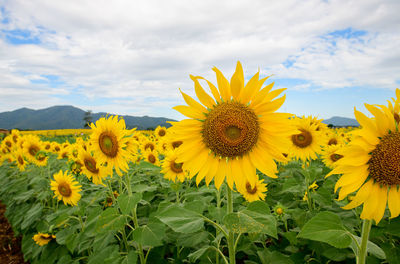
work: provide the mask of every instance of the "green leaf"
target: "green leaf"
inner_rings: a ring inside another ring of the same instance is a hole
[[[262,264],[271,264],[269,263],[278,264],[294,264],[294,263],[290,258],[289,256],[284,255],[277,251],[272,251],[272,252],[267,249],[262,250],[258,251],[257,250],[257,255],[258,255],[260,259]]]
[[[154,247],[162,245],[162,239],[165,235],[165,226],[161,223],[150,223],[147,225],[136,228],[133,232],[133,241],[135,241],[143,245],[148,246]]]
[[[276,221],[274,217],[270,215],[265,215],[253,211],[245,210],[241,212],[233,213],[229,214],[224,217],[224,222],[227,227],[231,230],[236,233],[260,233],[269,235],[277,239],[277,230]]]
[[[21,229],[25,229],[31,225],[36,221],[37,221],[40,216],[41,216],[43,208],[41,204],[37,204],[31,208],[26,214],[24,218],[24,220],[21,225]]]
[[[115,262],[119,257],[119,246],[117,245],[113,245],[105,248],[95,254],[91,254],[89,257],[88,262],[88,264],[109,263],[115,263]]]
[[[337,248],[344,248],[349,247],[352,242],[351,234],[346,230],[341,221],[340,217],[333,213],[329,212],[321,212],[307,222],[299,234],[298,237],[327,243]]]
[[[116,208],[112,207],[113,208],[107,208],[99,217],[98,222],[97,220],[96,230],[99,232],[106,232],[112,230],[119,230],[123,228],[125,224],[125,216],[121,215]]]
[[[196,233],[187,234],[183,234],[179,236],[176,243],[177,243],[177,245],[185,247],[191,247],[193,248],[201,244],[209,243],[208,242],[208,238],[210,234],[208,232],[204,231],[200,231]]]
[[[129,215],[132,211],[133,209],[138,203],[142,198],[142,193],[135,193],[131,196],[129,196],[125,194],[122,194],[117,198],[119,207],[120,207],[122,213],[126,215]]]
[[[375,256],[380,259],[386,259],[386,255],[384,251],[378,246],[374,243],[370,241],[368,241],[367,246],[367,251]],[[351,248],[356,255],[358,250],[355,242],[353,240],[351,244],[349,247],[350,248]],[[355,236],[354,237],[357,241],[360,246],[361,244],[361,237]]]
[[[271,212],[270,208],[266,202],[262,201],[253,201],[255,202],[251,202],[247,207],[248,212],[249,211],[253,211],[262,214],[271,214]]]
[[[187,233],[191,233],[196,232],[204,228],[204,221],[201,215],[193,211],[186,209],[174,204],[166,208],[161,212],[157,215],[154,216],[167,225],[176,232]]]
[[[207,251],[212,247],[207,245],[188,255],[188,259],[189,257],[190,262],[195,262],[207,252]]]
[[[136,252],[132,251],[131,251],[124,257],[123,258],[123,259],[121,263],[122,264],[136,264],[137,262],[138,254]]]

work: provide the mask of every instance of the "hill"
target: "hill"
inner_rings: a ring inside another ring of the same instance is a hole
[[[83,128],[84,124],[83,118],[85,114],[85,111],[76,107],[70,106],[54,106],[48,108],[36,110],[25,108],[18,109],[14,111],[4,112],[0,113],[0,128],[10,129],[17,128],[23,130],[38,130],[61,129],[66,129]],[[136,127],[138,130],[142,130],[150,128],[155,128],[159,125],[167,127],[171,126],[165,121],[175,121],[175,120],[159,117],[151,117],[147,116],[139,117],[126,115],[121,117],[123,117],[128,128],[132,128]],[[92,122],[96,121],[103,116],[107,116],[107,113],[92,113]]]
[[[332,125],[337,127],[352,126],[359,126],[359,124],[356,119],[341,117],[335,116],[333,117],[322,121],[322,123],[328,124],[332,124]]]

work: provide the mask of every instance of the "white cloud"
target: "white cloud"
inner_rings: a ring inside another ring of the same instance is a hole
[[[111,112],[126,112],[135,115],[139,113],[157,115],[156,107],[163,109],[182,103],[178,88],[193,95],[193,84],[187,75],[194,74],[215,80],[211,68],[216,65],[230,78],[237,60],[241,60],[248,77],[260,67],[265,75],[273,73],[279,78],[293,78],[304,79],[309,83],[288,87],[292,89],[330,89],[363,85],[381,88],[395,88],[400,70],[400,33],[399,1],[316,1],[187,1],[64,1],[38,0],[34,1],[6,0],[3,5],[9,20],[9,24],[0,24],[0,30],[26,29],[41,40],[41,45],[12,45],[3,40],[5,36],[0,35],[0,91],[11,90],[35,93],[40,89],[47,102],[51,102],[54,91],[44,84],[32,85],[31,80],[39,80],[42,75],[56,75],[63,83],[61,91],[67,94],[77,91],[94,103],[90,108]],[[366,35],[355,38],[328,38],[328,33],[347,28],[366,31]],[[289,58],[295,59],[291,68],[285,68],[282,64]],[[2,108],[16,106],[18,102],[8,103],[3,99]],[[96,103],[97,98],[109,98],[111,103]],[[159,98],[159,101],[145,102],[146,97]],[[68,102],[57,97],[54,102]],[[124,97],[128,103],[116,102]],[[20,101],[20,106],[27,106],[25,101]]]

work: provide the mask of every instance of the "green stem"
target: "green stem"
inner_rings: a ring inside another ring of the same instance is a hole
[[[221,194],[219,189],[216,189],[216,203],[218,213],[221,206]],[[218,264],[219,264],[219,256],[221,251],[219,249],[219,242],[217,242],[217,244],[216,259],[215,263]],[[218,229],[216,229],[216,238],[218,237],[220,230]],[[225,261],[227,264],[227,261],[225,257],[224,255]]]
[[[357,260],[357,264],[365,264],[367,255],[367,245],[370,231],[372,224],[372,220],[368,220],[367,219],[363,220],[362,232],[360,249],[358,253]]]
[[[232,230],[229,230],[228,237],[227,236],[228,242],[229,258],[229,262],[230,264],[234,264],[236,263],[235,258],[235,247],[234,249],[235,241],[234,234]],[[227,190],[227,214],[233,213],[233,207],[232,190],[228,187],[230,186],[226,186]]]
[[[146,262],[146,258],[144,256],[143,249],[141,243],[138,243],[139,255],[141,263],[141,264],[145,264]],[[137,205],[135,205],[132,212],[133,212],[133,217],[134,225],[135,229],[139,227],[138,221],[137,218]]]
[[[210,247],[215,250],[217,254],[221,255],[225,263],[225,264],[229,264],[229,263],[226,258],[224,254],[220,251],[221,250],[213,246]]]

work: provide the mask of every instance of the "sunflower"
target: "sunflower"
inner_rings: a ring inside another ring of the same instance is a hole
[[[167,129],[165,127],[159,126],[155,129],[155,133],[156,137],[161,138],[165,137],[166,135],[167,137]]]
[[[20,171],[24,171],[27,163],[25,160],[23,151],[20,149],[19,149],[15,151],[14,150],[13,154],[17,165]]]
[[[322,153],[322,159],[324,163],[327,167],[333,168],[336,167],[336,162],[340,159],[344,157],[336,152],[342,148],[343,148],[343,145],[328,145],[330,146],[325,146]]]
[[[355,109],[354,111],[357,121],[361,124],[362,128],[353,133],[357,136],[347,146],[337,152],[344,157],[336,162],[337,167],[330,172],[327,177],[333,174],[342,174],[335,186],[335,191],[339,190],[339,200],[344,199],[348,194],[358,191],[350,203],[343,207],[345,209],[351,209],[363,204],[363,209],[361,215],[361,219],[374,219],[377,225],[383,217],[387,203],[391,214],[391,218],[397,217],[400,212],[400,203],[399,205],[400,193],[398,189],[400,182],[400,132],[394,115],[387,106],[376,106],[365,104],[369,112],[373,114],[374,118],[369,118]]]
[[[296,117],[291,120],[297,129],[297,131],[290,135],[291,145],[288,151],[291,154],[289,155],[304,161],[312,159],[317,159],[317,155],[321,150],[321,146],[323,142],[322,132],[318,131],[318,123],[314,122],[312,117],[305,118],[304,115],[302,118]]]
[[[42,143],[38,137],[34,135],[28,135],[24,137],[23,149],[25,156],[29,162],[36,163],[37,161],[36,156],[42,149]]]
[[[1,143],[4,149],[5,148],[6,148],[11,151],[14,147],[16,144],[12,139],[11,135],[9,135],[5,137]]]
[[[81,192],[81,185],[77,182],[73,176],[66,171],[64,173],[61,169],[59,172],[53,175],[54,179],[55,180],[51,180],[51,189],[56,194],[53,196],[58,198],[58,200],[63,200],[65,205],[69,204],[75,206],[80,199],[82,195],[78,192]]]
[[[19,130],[15,129],[14,128],[11,132],[11,136],[14,143],[17,144],[20,137],[20,133]]]
[[[323,145],[329,146],[333,145],[337,145],[344,144],[345,140],[345,138],[336,134],[336,132],[328,130],[329,132],[326,133],[324,139]]]
[[[100,165],[96,159],[92,156],[90,151],[84,150],[82,147],[79,151],[78,158],[79,162],[82,164],[81,171],[82,173],[86,175],[88,179],[91,179],[94,184],[97,184],[104,185],[102,181],[103,179],[112,174],[112,168]]]
[[[161,173],[164,173],[164,178],[165,178],[174,182],[176,182],[175,181],[177,177],[180,182],[183,182],[186,178],[190,177],[189,176],[188,172],[183,170],[182,167],[183,163],[177,163],[176,160],[178,156],[177,157],[176,151],[168,151],[163,161]]]
[[[100,118],[95,124],[91,123],[92,133],[90,139],[94,151],[94,155],[99,163],[100,164],[107,164],[107,166],[111,168],[115,168],[117,174],[121,176],[122,174],[121,170],[126,172],[128,168],[128,164],[127,159],[129,158],[129,154],[126,150],[126,143],[129,139],[127,136],[125,121],[121,118],[120,120],[117,116],[111,116],[108,118]]]
[[[46,233],[43,233],[39,232],[39,233],[34,235],[33,238],[33,239],[39,246],[43,246],[49,243],[51,240],[56,238],[56,236],[55,235],[51,235]]]
[[[241,189],[238,190],[248,202],[251,202],[259,200],[264,200],[266,195],[265,193],[267,190],[266,183],[265,185],[264,180],[258,180],[254,186],[250,186],[252,185],[248,182],[246,182],[245,188]]]
[[[197,182],[201,181],[207,175],[214,180],[215,185],[218,189],[226,178],[229,187],[233,189],[234,183],[243,189],[248,181],[253,188],[259,180],[256,174],[256,168],[268,176],[276,179],[277,167],[273,159],[283,162],[286,158],[282,155],[289,145],[288,137],[292,131],[289,122],[290,114],[280,113],[274,113],[285,102],[285,96],[276,99],[285,89],[272,90],[273,82],[262,89],[262,85],[268,77],[259,80],[259,73],[255,74],[245,86],[243,70],[239,61],[230,83],[217,68],[213,68],[217,77],[218,89],[211,82],[207,81],[214,99],[203,89],[199,82],[202,77],[196,76],[190,76],[194,83],[195,92],[201,104],[183,92],[181,93],[187,105],[176,106],[173,108],[189,118],[178,122],[171,122],[175,140],[183,142],[178,149],[178,163],[183,163],[183,169],[188,170],[191,176],[197,175]]]
[[[157,166],[161,165],[158,157],[158,153],[155,151],[150,151],[148,150],[142,154],[143,160]]]
[[[145,153],[147,151],[153,151],[157,150],[157,147],[156,142],[155,142],[149,138],[148,138],[144,140],[143,141],[140,146],[140,149],[142,153]]]

